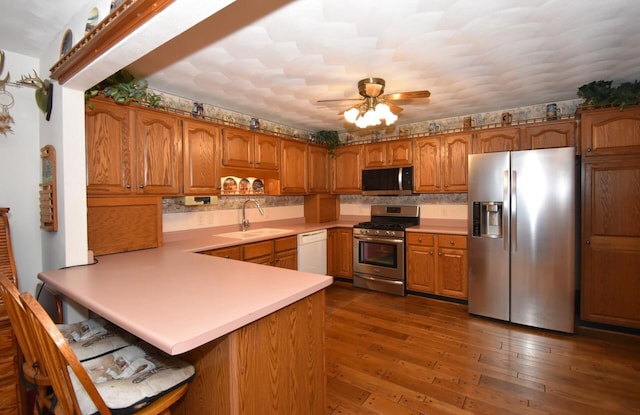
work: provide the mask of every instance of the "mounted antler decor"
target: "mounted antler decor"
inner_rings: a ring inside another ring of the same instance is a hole
[[[22,76],[18,83],[25,86],[36,88],[35,95],[36,102],[38,106],[46,115],[46,120],[49,121],[52,108],[52,104],[53,84],[48,80],[42,80],[38,75],[34,69],[34,76]]]
[[[13,131],[10,124],[15,122],[9,113],[9,109],[14,105],[14,99],[11,93],[7,92],[5,88],[7,83],[9,82],[10,75],[8,72],[4,79],[0,79],[0,134],[6,135],[8,133]],[[4,51],[0,50],[0,75],[3,71],[4,67]]]

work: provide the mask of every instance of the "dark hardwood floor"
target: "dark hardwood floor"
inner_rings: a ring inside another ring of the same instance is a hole
[[[328,415],[360,414],[434,414],[529,414],[533,415],[550,414],[640,414],[640,337],[582,328],[572,335],[528,328],[471,316],[467,312],[467,306],[414,296],[400,297],[353,288],[349,284],[337,282],[327,289],[327,313],[326,322]]]

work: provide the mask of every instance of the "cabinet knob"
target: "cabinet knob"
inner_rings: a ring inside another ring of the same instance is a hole
[[[433,255],[433,251],[431,251],[430,250],[429,255]]]
[[[445,184],[444,187],[447,188],[448,186],[448,184]]]
[[[588,153],[592,152],[592,148],[590,147],[588,147],[587,150]]]
[[[442,252],[439,252],[438,255],[441,256],[442,256]]]
[[[129,188],[130,190],[131,186],[130,184],[126,184],[125,186],[128,190]]]
[[[422,241],[422,238],[420,237],[419,236],[418,240],[421,244]]]
[[[586,242],[586,245],[590,245],[590,240],[586,240],[585,244]]]
[[[230,256],[229,255],[225,255],[224,258],[226,259],[230,259]]]
[[[453,245],[455,245],[455,242],[452,240],[450,240],[450,244]]]
[[[141,184],[137,186],[139,187],[138,188],[142,189],[145,187],[143,186],[145,185]]]

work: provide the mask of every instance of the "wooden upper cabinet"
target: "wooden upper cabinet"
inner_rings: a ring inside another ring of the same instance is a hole
[[[416,152],[415,156],[414,191],[420,193],[457,192],[467,192],[467,160],[471,144],[471,136],[467,133],[454,134],[416,139],[414,144]]]
[[[516,127],[511,128],[499,128],[476,132],[473,138],[473,153],[476,154],[506,151],[514,151],[520,149],[520,129]]]
[[[173,114],[150,110],[137,108],[132,110],[136,145],[136,159],[137,193],[157,195],[173,195],[181,193],[182,175],[182,141],[178,118]]]
[[[278,137],[257,133],[254,135],[255,143],[255,151],[254,160],[255,168],[274,170],[278,170],[280,157],[279,156],[279,143],[280,139]]]
[[[134,149],[132,140],[129,133],[129,107],[103,101],[95,100],[92,103],[93,109],[86,107],[85,126],[86,152],[86,168],[87,194],[92,195],[126,195],[136,191],[133,173],[133,155]]]
[[[331,171],[332,175],[331,191],[334,193],[345,194],[358,194],[362,192],[361,188],[361,178],[363,145],[351,145],[338,147],[335,151],[335,157],[331,159],[332,165]]]
[[[621,111],[620,108],[610,108],[584,111],[581,115],[581,125],[582,155],[588,157],[601,155],[630,154],[640,154],[640,106],[628,107]]]
[[[441,178],[442,174],[441,163],[441,137],[429,137],[415,140],[415,156],[414,179],[414,191],[428,193],[441,191]]]
[[[411,165],[413,161],[412,148],[412,140],[395,140],[388,142],[381,142],[364,144],[364,168],[370,168],[392,166],[398,166]]]
[[[280,176],[281,194],[304,194],[308,192],[308,176],[309,170],[308,166],[307,143],[292,140],[280,139],[282,160],[281,161]]]
[[[184,193],[188,195],[204,195],[220,193],[220,127],[214,124],[188,119],[183,120],[183,163]]]
[[[560,147],[575,147],[576,143],[576,124],[574,120],[565,121],[550,122],[540,125],[525,127],[521,150],[553,148]]]
[[[222,165],[226,167],[255,168],[277,170],[279,165],[279,139],[276,137],[237,128],[229,127],[224,127],[222,135]]]
[[[313,144],[308,144],[309,176],[308,184],[310,193],[327,193],[330,191],[329,178],[329,156],[327,147]]]
[[[471,137],[466,133],[449,135],[442,138],[442,184],[444,192],[466,192],[468,188],[468,156],[471,151]]]
[[[222,134],[222,165],[226,166],[248,168],[253,168],[254,147],[253,133],[250,131],[229,127],[224,127]]]

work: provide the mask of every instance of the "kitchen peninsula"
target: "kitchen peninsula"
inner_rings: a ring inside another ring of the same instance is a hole
[[[332,277],[295,271],[197,254],[200,250],[231,245],[232,239],[212,236],[204,240],[195,240],[166,243],[165,247],[99,257],[97,264],[43,272],[38,275],[46,286],[109,320],[169,354],[180,356],[196,366],[196,375],[185,398],[172,409],[172,414],[300,414],[325,413],[326,395],[324,357],[324,288],[332,284]]]

